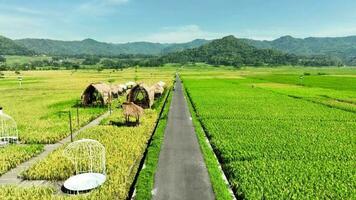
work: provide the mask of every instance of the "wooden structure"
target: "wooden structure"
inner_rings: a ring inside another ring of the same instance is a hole
[[[81,98],[82,100],[82,104],[86,106],[93,105],[102,105],[102,106],[107,104],[111,101],[112,97],[112,93],[111,88],[108,84],[102,83],[93,83],[89,85],[84,91]]]
[[[117,98],[125,93],[126,90],[125,87],[126,89],[125,85],[124,85],[118,84],[120,85],[112,85],[111,88],[111,93],[113,98]]]
[[[150,90],[151,90],[155,93],[154,94],[155,99],[161,97],[164,92],[165,89],[164,88],[161,84],[157,83],[151,87]]]
[[[131,89],[127,96],[127,100],[128,102],[132,102],[137,105],[145,109],[149,108],[153,105],[154,101],[154,91],[150,88],[143,84],[138,84]]]

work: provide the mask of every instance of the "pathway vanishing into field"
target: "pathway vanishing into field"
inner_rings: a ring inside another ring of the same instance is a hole
[[[167,126],[165,130],[165,135],[162,148],[160,153],[158,167],[155,177],[155,182],[153,194],[153,200],[170,200],[174,199],[181,200],[191,200],[198,199],[211,200],[215,198],[208,173],[200,148],[192,122],[187,102],[184,96],[182,85],[180,78],[177,75],[175,88],[168,118]]]
[[[64,144],[70,142],[71,138],[70,134],[69,136],[54,144],[48,144],[44,146],[44,151],[38,155],[19,165],[1,176],[0,177],[0,186],[9,184],[19,186],[37,186],[41,185],[54,186],[61,186],[61,183],[57,182],[53,182],[42,180],[24,180],[19,177],[20,173],[46,157],[52,152]],[[73,133],[73,137],[74,137],[81,132],[92,127],[99,125],[102,120],[110,115],[110,112],[107,112],[89,123],[85,126],[81,128],[77,131]]]

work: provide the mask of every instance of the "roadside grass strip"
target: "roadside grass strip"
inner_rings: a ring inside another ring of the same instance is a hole
[[[173,94],[170,93],[166,104],[161,117],[160,117],[158,125],[154,134],[150,145],[148,148],[146,158],[144,164],[144,166],[140,172],[137,181],[135,188],[136,188],[136,192],[134,198],[134,199],[141,200],[151,199],[154,191],[154,181],[155,173],[157,168],[161,147],[163,142],[165,129],[167,124],[169,110]]]

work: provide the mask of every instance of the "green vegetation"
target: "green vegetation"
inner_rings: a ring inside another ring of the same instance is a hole
[[[79,55],[89,55],[112,56],[117,56],[123,54],[138,54],[157,55],[168,52],[177,51],[184,49],[197,47],[209,41],[204,40],[193,40],[195,41],[179,44],[165,44],[145,42],[137,42],[118,44],[107,43],[101,42],[91,39],[87,39],[80,41],[64,41],[44,39],[22,39],[18,40],[14,40],[17,44],[27,48],[39,54],[56,55],[72,56]]]
[[[19,130],[19,136],[22,143],[53,143],[63,138],[69,134],[68,114],[60,114],[61,111],[72,111],[74,131],[106,111],[106,108],[89,108],[79,107],[79,124],[77,124],[76,107],[77,102],[80,101],[82,91],[90,82],[95,81],[104,80],[99,76],[90,79],[87,73],[75,73],[71,75],[71,71],[63,72],[48,71],[46,72],[35,72],[27,71],[17,75],[12,72],[5,73],[5,77],[0,83],[0,90],[2,93],[2,97],[0,100],[0,105],[4,107],[5,112],[9,114],[16,120]],[[20,88],[17,76],[22,76],[23,78]]]
[[[36,131],[36,134],[30,135],[36,143],[46,142],[46,138],[56,141],[53,135],[59,135],[63,124],[63,135],[68,133],[68,116],[62,116],[62,120],[56,121],[58,116],[57,111],[71,109],[75,110],[76,98],[80,96],[86,85],[91,82],[115,80],[115,83],[124,83],[136,77],[147,84],[151,85],[161,80],[166,82],[170,87],[174,68],[149,69],[128,69],[115,73],[105,70],[99,73],[92,71],[80,71],[70,73],[70,71],[34,71],[22,72],[26,79],[30,80],[21,90],[16,88],[18,83],[12,79],[13,73],[6,72],[6,80],[3,84],[6,91],[16,90],[4,98],[16,101],[16,91],[21,91],[25,97],[32,98],[29,104],[20,108],[11,105],[5,101],[1,102],[19,123],[21,130],[21,142],[30,142],[26,138],[28,134]],[[103,121],[100,125],[86,130],[78,134],[75,139],[88,138],[97,140],[106,147],[106,166],[108,179],[102,187],[87,194],[75,196],[64,196],[58,195],[58,188],[46,187],[38,187],[28,188],[8,186],[0,186],[0,198],[5,199],[38,199],[38,195],[43,199],[123,199],[127,198],[128,193],[138,169],[139,163],[147,146],[148,140],[151,136],[158,114],[162,107],[162,101],[158,100],[153,109],[146,110],[139,126],[132,127],[124,125],[124,119],[122,111],[113,107],[114,113]],[[56,150],[21,174],[23,178],[31,180],[63,181],[74,173],[74,167],[62,154],[64,147],[68,144],[64,144],[64,146]],[[8,145],[0,151],[1,165],[2,173],[40,152],[44,148],[42,144],[26,145]],[[95,117],[96,113],[106,111],[106,108],[87,107],[89,108],[80,108],[80,113],[87,112],[87,116]],[[46,120],[51,127],[41,130],[41,134],[36,130],[42,128],[42,120]],[[39,112],[35,109],[40,101],[46,106]],[[36,98],[43,94],[49,98]],[[52,90],[57,91],[55,95],[51,96]],[[23,93],[28,90],[32,93]],[[24,114],[16,114],[23,111]],[[74,125],[77,119],[73,119]],[[34,117],[30,119],[27,115]],[[28,121],[23,121],[24,117]]]
[[[5,148],[0,148],[0,175],[4,174],[6,172],[12,168],[25,161],[41,152],[43,149],[43,145],[39,145],[36,144],[32,145],[12,145],[8,146]]]
[[[252,40],[246,39],[245,41],[250,44],[258,48],[277,49],[284,52],[291,53],[298,55],[304,55],[308,56],[315,55],[324,55],[332,57],[335,59],[340,59],[345,63],[349,65],[355,65],[356,63],[355,57],[356,49],[355,47],[356,43],[356,36],[340,37],[329,37],[325,38],[321,37],[311,37],[303,39],[295,38],[288,36],[284,36],[272,41],[264,41]]]
[[[158,59],[160,63],[173,63],[204,62],[213,65],[218,65],[235,66],[237,67],[246,65],[253,66],[272,65],[270,66],[281,65],[295,65],[318,66],[337,66],[341,64],[339,60],[334,60],[324,56],[317,56],[309,57],[283,53],[283,52],[271,49],[259,49],[246,43],[244,40],[238,39],[233,36],[228,36],[221,39],[213,40],[213,41],[198,48],[184,50],[184,51],[168,54]]]
[[[154,134],[152,138],[151,143],[147,150],[147,153],[144,165],[144,168],[140,171],[135,188],[136,188],[136,194],[135,199],[139,200],[152,199],[152,191],[154,187],[154,178],[158,163],[160,151],[163,142],[165,129],[167,124],[168,114],[172,97],[172,95],[169,95],[166,105],[160,118],[158,125]]]
[[[178,68],[191,101],[190,107],[194,124],[216,198],[221,199],[230,199],[228,188],[221,176],[215,153],[237,198],[248,199],[313,199],[317,198],[340,199],[355,199],[355,173],[356,91],[356,68],[308,68],[296,67],[268,68],[242,67],[238,69],[231,67],[216,67],[195,63]],[[177,69],[172,67],[148,68],[136,67],[119,70],[97,70],[19,71],[5,71],[0,83],[1,98],[0,105],[4,107],[4,111],[14,117],[19,126],[21,145],[10,145],[0,149],[0,175],[42,151],[44,143],[53,143],[68,135],[68,116],[59,112],[71,110],[73,114],[73,125],[76,130],[108,109],[99,107],[79,108],[80,124],[76,124],[76,105],[84,88],[90,83],[97,82],[123,83],[134,80],[151,85],[161,80],[171,85],[173,75]],[[140,161],[146,149],[162,105],[162,99],[157,101],[152,110],[146,110],[140,125],[136,127],[124,127],[122,111],[113,106],[114,113],[99,125],[81,132],[75,139],[88,138],[96,139],[105,146],[107,154],[107,171],[109,179],[102,187],[87,194],[76,196],[59,196],[56,188],[48,187],[33,187],[27,188],[11,186],[0,186],[0,199],[125,199],[136,175]],[[167,121],[168,103],[161,118],[151,144],[148,150],[145,167],[140,173],[137,184],[137,199],[150,199],[155,171]],[[70,177],[74,169],[71,163],[62,156],[63,146],[21,174],[25,179],[60,181]],[[31,59],[45,59],[59,61],[58,57],[42,57],[6,56],[7,62],[35,62]],[[106,59],[100,58],[100,63],[94,64],[93,69],[100,66]],[[74,58],[73,62],[82,63],[86,58]],[[110,58],[114,63],[118,62],[122,58]],[[19,85],[18,76],[23,77],[22,86]],[[206,137],[211,142],[213,152],[206,141]]]
[[[278,84],[279,79],[258,80],[249,76],[268,77],[273,73],[292,74],[300,70],[280,69],[273,70],[259,69],[255,70],[249,69],[234,72],[230,70],[229,75],[223,75],[228,72],[220,69],[207,72],[192,73],[187,70],[182,71],[185,86],[203,126],[224,170],[237,198],[254,199],[305,199],[312,198],[353,199],[355,184],[353,179],[355,172],[355,161],[354,134],[356,130],[355,113],[342,110],[332,106],[326,106],[310,100],[318,100],[311,94],[308,99],[291,97],[296,91],[300,95],[306,95],[312,89],[323,93],[327,92],[341,99],[347,98],[355,99],[354,81],[350,80],[343,86],[328,84],[329,76],[311,77],[308,87],[299,85],[283,85],[281,89],[271,82],[276,81]],[[330,69],[327,73],[332,75],[334,70]],[[339,77],[339,84],[345,77]],[[352,76],[352,72],[342,75]],[[340,91],[339,86],[346,89]],[[296,86],[299,90],[293,90]]]
[[[24,47],[16,43],[10,39],[2,36],[0,36],[0,55],[33,55],[34,53],[35,52],[31,51]]]
[[[127,126],[116,127],[109,124],[100,125],[100,126],[89,129],[79,134],[76,138],[76,140],[83,138],[95,139],[104,145],[106,149],[106,158],[107,164],[106,166],[108,179],[103,186],[87,195],[86,198],[93,199],[126,199],[128,194],[129,189],[136,173],[139,162],[146,147],[146,144],[152,132],[157,115],[157,111],[151,110],[147,110],[140,126],[134,127],[125,127]],[[23,178],[34,180],[52,180],[50,181],[64,180],[73,174],[74,174],[74,167],[63,155],[62,148],[49,155],[46,159],[42,160],[23,173]],[[110,118],[108,122],[112,120],[120,124],[124,123],[121,111],[116,111]],[[54,192],[43,198],[41,199],[51,199],[56,197]],[[15,188],[11,191],[16,194],[22,192],[20,188]],[[83,196],[78,195],[75,199],[81,199]],[[0,193],[9,188],[0,189]],[[12,195],[11,192],[7,193]]]

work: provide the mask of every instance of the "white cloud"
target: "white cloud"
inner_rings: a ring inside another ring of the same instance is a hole
[[[225,36],[223,35],[225,34],[221,33],[210,32],[202,30],[199,26],[195,25],[185,25],[187,26],[171,27],[167,27],[163,28],[160,32],[154,33],[147,36],[141,38],[141,40],[153,42],[170,43],[179,43],[191,41],[198,38],[211,39],[219,38]]]

